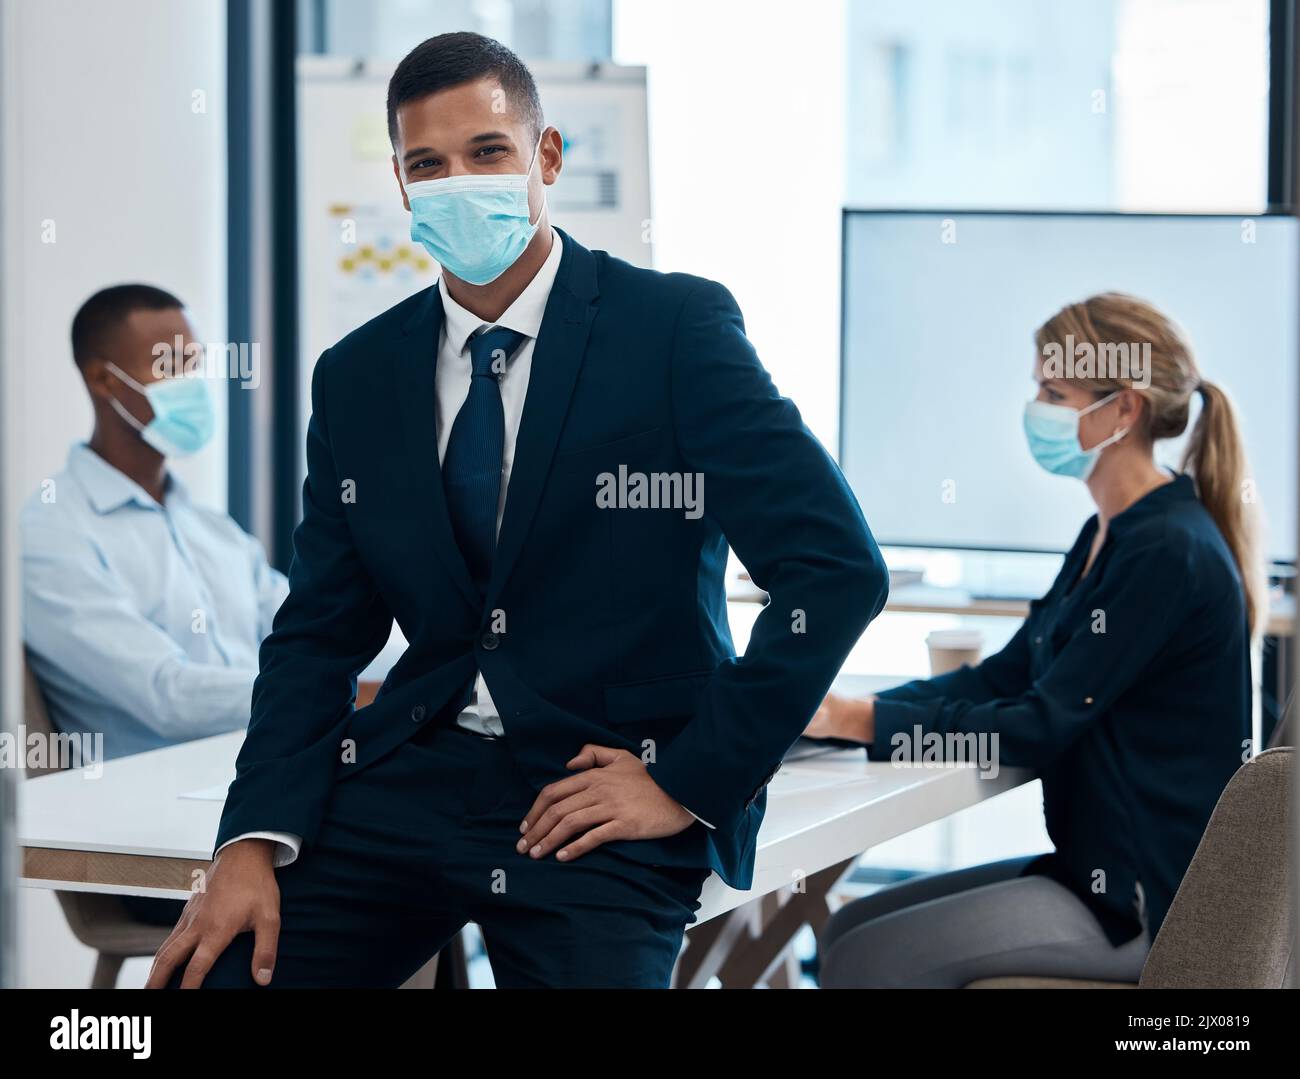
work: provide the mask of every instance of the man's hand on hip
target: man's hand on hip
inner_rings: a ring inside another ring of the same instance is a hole
[[[656,784],[639,758],[626,750],[588,744],[566,766],[579,774],[544,786],[519,829],[524,833],[515,849],[539,859],[555,851],[558,860],[570,861],[609,841],[658,838],[679,834],[692,824],[695,818]]]
[[[274,842],[263,839],[245,839],[223,848],[212,865],[205,888],[191,896],[175,928],[156,954],[145,988],[165,988],[174,970],[188,960],[180,988],[198,988],[217,959],[237,934],[250,930],[256,933],[251,972],[256,984],[268,985],[275,962],[279,929],[279,892],[273,865]]]

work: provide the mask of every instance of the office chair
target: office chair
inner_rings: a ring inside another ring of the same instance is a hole
[[[1292,827],[1293,747],[1278,747],[1252,758],[1235,773],[1219,800],[1144,965],[1137,985],[1054,978],[1022,977],[984,978],[969,983],[966,988],[1292,988],[1294,981],[1294,892],[1289,845]]]

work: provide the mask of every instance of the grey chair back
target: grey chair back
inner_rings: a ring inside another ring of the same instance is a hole
[[[1292,799],[1294,749],[1287,747],[1267,750],[1241,767],[1223,792],[1146,961],[1139,983],[1140,988],[1280,988],[1290,983],[1294,940],[1294,882],[1291,869]]]

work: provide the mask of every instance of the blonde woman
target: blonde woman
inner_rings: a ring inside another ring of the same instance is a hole
[[[1032,767],[1042,779],[1045,817],[1054,852],[907,881],[847,905],[830,920],[821,938],[822,986],[960,986],[982,976],[1031,975],[1135,981],[1219,795],[1247,751],[1250,734],[1250,641],[1265,614],[1265,583],[1257,550],[1246,460],[1234,411],[1223,390],[1201,377],[1187,341],[1169,320],[1146,302],[1109,292],[1063,308],[1036,332],[1038,395],[1025,408],[1024,425],[1031,453],[1046,470],[1087,486],[1096,505],[1047,595],[1031,604],[1028,618],[1005,649],[977,665],[857,701],[829,695],[807,730],[808,735],[862,741],[873,759],[907,759],[918,732],[996,737],[1000,765]],[[1083,354],[1118,357],[1118,344],[1149,346],[1149,371],[1131,365],[1127,377],[1086,377],[1060,360]],[[1179,474],[1156,466],[1154,443],[1184,433],[1195,396],[1202,406]]]

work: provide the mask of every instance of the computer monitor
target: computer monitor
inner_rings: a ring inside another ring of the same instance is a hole
[[[1102,291],[1121,291],[1146,299],[1186,330],[1204,376],[1224,386],[1238,406],[1258,497],[1265,513],[1265,553],[1276,560],[1295,560],[1297,380],[1298,222],[1289,216],[850,211],[844,214],[840,460],[870,525],[881,544],[990,550],[1067,551],[1093,506],[1083,483],[1047,474],[1030,458],[1022,430],[1022,404],[1033,395],[1034,331],[1062,306]],[[1160,444],[1160,462],[1177,466],[1185,438]]]

